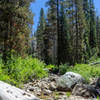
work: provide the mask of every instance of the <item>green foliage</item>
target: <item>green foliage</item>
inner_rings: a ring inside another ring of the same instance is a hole
[[[100,62],[100,58],[96,57],[98,56],[94,56],[90,58],[89,62],[91,63],[96,62]]]
[[[88,82],[89,80],[89,79],[93,77],[97,77],[100,76],[100,68],[96,66],[91,66],[87,64],[77,64],[72,68],[71,68],[66,71],[70,71],[75,72],[81,74]]]
[[[28,51],[29,46],[30,34],[32,30],[31,26],[33,25],[33,15],[31,10],[29,9],[30,5],[30,3],[34,0],[17,0],[13,2],[11,0],[9,1],[2,0],[1,2],[0,0],[0,13],[1,11],[0,16],[0,53],[1,51],[3,55],[3,59],[5,62],[6,63],[8,55],[8,52],[11,52],[12,49],[15,50],[16,54],[21,56],[25,56],[27,51]]]
[[[3,81],[10,83],[10,82],[14,80],[10,79],[11,78],[7,75],[5,70],[4,69],[4,65],[1,59],[0,60],[0,80]]]
[[[68,92],[66,94],[69,98],[71,94],[71,92]]]
[[[63,64],[65,65],[60,65],[59,68],[59,73],[62,75],[66,73],[69,68],[70,70],[70,66],[67,64]]]
[[[55,65],[50,65],[52,64],[48,65],[45,67],[49,69],[51,68],[55,68]]]
[[[66,64],[62,65],[60,65],[59,69],[60,68],[59,72],[61,73],[59,74],[65,74],[67,72],[74,72],[79,74],[83,76],[87,81],[88,83],[89,81],[89,79],[93,77],[99,77],[100,75],[100,67],[97,65],[90,66],[89,64],[77,64],[74,66],[69,66]],[[98,60],[99,60],[99,59],[98,58]]]
[[[32,57],[28,57],[24,59],[20,57],[11,56],[11,59],[9,59],[5,67],[2,62],[1,64],[0,62],[0,74],[1,72],[0,76],[0,80],[5,81],[12,84],[19,86],[19,85],[27,82],[34,78],[42,78],[48,75],[48,74],[44,69],[46,66],[43,62],[35,58],[33,59]]]
[[[44,10],[45,9],[41,8],[39,21],[38,26],[36,33],[37,42],[37,46],[36,49],[37,47],[36,54],[37,52],[37,57],[42,60],[44,59],[44,34],[45,26],[46,22],[45,24],[45,17]]]

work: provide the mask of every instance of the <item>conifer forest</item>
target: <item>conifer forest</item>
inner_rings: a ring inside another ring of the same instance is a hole
[[[48,64],[56,64],[58,65],[68,63],[72,65],[76,63],[88,63],[89,59],[92,57],[100,56],[99,39],[99,27],[100,21],[99,16],[96,16],[96,13],[94,5],[93,0],[47,0],[49,1],[45,4],[49,7],[48,8],[47,16],[44,15],[44,11],[42,7],[41,9],[40,16],[38,27],[36,32],[35,35],[37,42],[36,51],[36,55],[39,59],[43,60]]]

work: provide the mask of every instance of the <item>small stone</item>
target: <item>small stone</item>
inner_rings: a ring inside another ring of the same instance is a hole
[[[44,91],[43,89],[44,95],[48,95],[52,94],[52,91],[44,89]]]
[[[28,88],[29,91],[34,91],[35,88],[33,87]]]
[[[49,86],[50,90],[55,91],[56,89],[56,84],[53,82],[51,82]]]
[[[66,92],[59,92],[59,95],[66,95]]]

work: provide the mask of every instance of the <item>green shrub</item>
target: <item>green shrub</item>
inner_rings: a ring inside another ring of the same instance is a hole
[[[51,68],[55,68],[55,65],[50,65],[52,64],[48,65],[45,67],[49,69]]]
[[[5,67],[3,63],[0,63],[0,69],[1,67],[0,71],[1,75],[0,73],[0,80],[5,81],[12,84],[19,86],[19,85],[27,82],[34,78],[42,78],[48,76],[48,73],[43,69],[46,67],[45,63],[44,63],[41,61],[35,58],[33,59],[32,57],[28,57],[24,59],[24,58],[19,57],[11,56],[11,59],[8,60],[6,65]],[[3,73],[4,71],[4,75]]]
[[[63,64],[65,65],[61,65],[59,66],[60,70],[59,68],[60,75],[61,73],[62,75],[66,73],[67,72],[74,72],[79,74],[83,76],[87,81],[88,83],[89,81],[89,79],[93,77],[99,77],[100,75],[100,67],[97,65],[91,66],[88,64],[77,64],[74,66],[73,67],[68,65],[69,64]]]
[[[63,64],[65,65],[60,65],[59,68],[59,73],[62,75],[66,73],[69,68],[70,70],[70,66],[67,64]]]
[[[6,81],[4,82],[10,83],[10,78],[6,73],[5,69],[3,68],[5,68],[3,63],[1,58],[0,60],[0,80],[2,81]]]
[[[71,68],[66,71],[70,71],[81,74],[88,82],[90,78],[95,77],[99,77],[100,75],[100,67],[91,66],[87,64],[77,64],[72,68]]]

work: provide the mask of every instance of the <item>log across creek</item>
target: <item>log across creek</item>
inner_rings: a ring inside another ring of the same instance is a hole
[[[8,84],[1,81],[0,82],[0,100],[41,100],[39,99],[33,95],[24,91],[20,89],[15,87],[16,86],[12,86]]]

